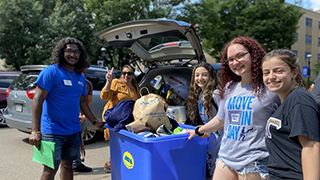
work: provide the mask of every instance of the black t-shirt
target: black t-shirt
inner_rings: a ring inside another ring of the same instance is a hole
[[[318,104],[312,96],[312,95],[302,88],[298,87],[290,93],[284,101],[269,119],[266,126],[266,142],[267,148],[270,154],[268,168],[271,180],[280,179],[303,179],[301,157],[301,153],[302,147],[298,139],[298,135],[303,135],[313,140],[320,141],[319,128],[319,109]]]
[[[320,71],[314,82],[314,86],[311,92],[312,96],[313,95],[317,102],[320,102]]]

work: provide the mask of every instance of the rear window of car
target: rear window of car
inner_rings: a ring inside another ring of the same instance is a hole
[[[10,85],[9,88],[12,90],[20,90],[27,91],[35,88],[36,87],[34,83],[36,80],[40,71],[35,71],[37,72],[24,72],[17,77]]]
[[[8,75],[6,76],[0,76],[0,88],[8,88],[10,84],[17,76],[12,76]]]

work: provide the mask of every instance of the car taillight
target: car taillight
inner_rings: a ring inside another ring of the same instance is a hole
[[[26,91],[27,96],[29,99],[33,99],[34,97],[34,96],[36,89],[33,89]]]
[[[8,97],[11,91],[11,89],[7,88],[6,93],[6,97]]]

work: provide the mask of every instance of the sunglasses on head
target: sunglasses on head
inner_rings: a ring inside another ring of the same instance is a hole
[[[132,72],[122,72],[122,76],[123,74],[125,77],[126,73],[129,77],[130,76],[132,75]]]

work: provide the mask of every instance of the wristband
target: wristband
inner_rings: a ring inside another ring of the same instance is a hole
[[[200,126],[199,126],[195,128],[195,133],[199,136],[203,136],[204,134],[205,133],[200,133],[199,130]]]
[[[95,120],[95,121],[91,123],[94,125],[99,121]]]

